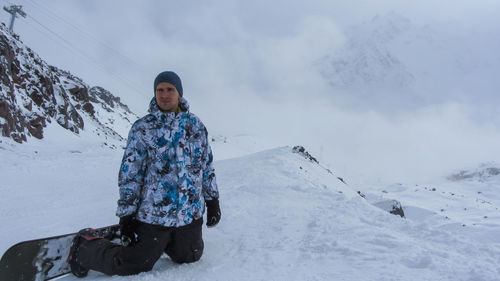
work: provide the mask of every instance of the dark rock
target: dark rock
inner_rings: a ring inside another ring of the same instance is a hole
[[[70,94],[75,98],[75,100],[82,102],[88,102],[90,98],[89,99],[88,90],[85,88],[71,88],[73,89],[69,89]]]
[[[87,102],[87,103],[84,104],[82,108],[84,108],[82,109],[91,115],[94,116],[95,110],[94,112],[94,108],[92,104]]]
[[[368,193],[362,193],[361,191],[357,191],[358,194],[368,202],[373,205],[392,214],[397,215],[398,215],[404,218],[405,217],[404,212],[404,211],[400,202],[396,200],[392,199],[388,199],[383,197],[379,195]]]
[[[380,201],[373,204],[375,206],[382,209],[387,211],[392,214],[397,215],[398,215],[404,218],[405,217],[403,209],[400,202],[396,200],[391,199],[387,199],[389,200]]]
[[[33,92],[30,96],[30,97],[34,103],[38,106],[42,106],[43,104],[44,99],[42,94],[37,92]]]
[[[90,100],[93,102],[98,103],[109,106],[109,108],[114,109],[112,108],[122,107],[126,109],[128,111],[130,111],[127,105],[123,104],[120,99],[120,98],[113,95],[108,91],[103,88],[98,86],[94,86],[89,89]],[[107,107],[104,108],[107,109]]]
[[[357,191],[357,194],[361,196],[359,197],[366,198],[366,197],[361,191]]]
[[[307,159],[315,163],[319,164],[319,163],[316,158],[315,158],[307,152],[303,146],[296,146],[294,147],[293,147],[292,151],[296,153],[301,155]]]
[[[29,126],[27,127],[30,134],[36,138],[41,139],[43,138],[43,128],[47,126],[46,125],[45,118],[39,116],[29,122]]]
[[[30,111],[32,111],[33,102],[32,101],[26,105],[25,106],[26,109]]]

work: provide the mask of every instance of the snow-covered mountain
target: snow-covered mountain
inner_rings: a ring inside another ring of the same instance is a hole
[[[479,167],[473,169],[465,170],[461,170],[450,175],[448,179],[452,181],[463,181],[467,180],[472,181],[480,181],[484,182],[489,181],[500,178],[500,165],[494,162],[486,162],[488,163],[483,163],[479,165]]]
[[[339,181],[338,177],[319,165],[312,156],[291,147],[281,147],[248,155],[214,162],[221,198],[222,220],[216,228],[204,229],[205,250],[201,261],[192,264],[176,265],[166,256],[162,257],[151,272],[127,277],[108,277],[92,271],[85,280],[124,280],[137,281],[176,280],[377,280],[468,280],[496,281],[500,273],[500,242],[498,234],[500,230],[500,197],[495,190],[499,183],[498,178],[487,183],[471,179],[467,182],[451,181],[426,185],[396,184],[388,186],[353,186]],[[122,151],[102,148],[74,151],[29,142],[23,145],[23,150],[0,149],[4,161],[0,162],[2,177],[0,204],[0,253],[17,241],[75,231],[83,227],[108,225],[118,222],[114,214],[118,195],[116,177]],[[405,209],[406,217],[392,215],[357,194],[360,189],[368,197],[390,198],[399,200]],[[80,280],[71,275],[60,280]],[[478,198],[490,203],[481,203]]]
[[[78,134],[85,131],[98,138],[105,146],[116,147],[122,144],[126,137],[128,130],[137,117],[126,105],[120,102],[120,98],[116,97],[101,87],[91,87],[79,78],[66,71],[57,68],[46,63],[32,50],[21,42],[17,36],[10,34],[5,26],[0,24],[0,130],[2,136],[10,138],[19,143],[27,141],[31,137],[38,139],[44,138],[44,130],[50,123],[54,122],[71,132]]]
[[[357,90],[370,88],[398,90],[407,90],[411,88],[415,82],[415,78],[405,64],[394,54],[390,48],[390,44],[405,33],[414,31],[410,21],[391,13],[390,18],[377,16],[364,25],[348,28],[345,33],[348,39],[344,47],[334,54],[326,56],[323,68],[323,74],[328,78],[331,85],[340,88],[357,88]]]
[[[375,17],[368,21],[345,30],[346,42],[343,47],[319,60],[317,64],[322,74],[333,88],[336,95],[343,95],[341,100],[359,104],[368,104],[372,107],[389,107],[396,104],[405,108],[425,105],[432,103],[447,101],[479,103],[486,97],[492,98],[500,87],[500,81],[495,78],[500,68],[500,55],[496,51],[500,46],[499,34],[487,34],[465,30],[455,30],[437,25],[419,25],[393,11],[385,15]]]

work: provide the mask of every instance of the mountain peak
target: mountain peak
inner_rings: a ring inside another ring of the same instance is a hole
[[[320,71],[332,87],[336,89],[351,91],[358,95],[362,95],[364,99],[373,99],[372,105],[381,99],[379,95],[395,92],[399,92],[411,90],[415,80],[414,76],[396,53],[390,48],[391,42],[413,29],[413,25],[410,20],[395,13],[390,13],[382,16],[377,16],[366,22],[346,29],[346,44],[335,53],[326,55],[319,63]]]
[[[386,44],[391,41],[409,31],[416,28],[410,19],[407,18],[402,15],[395,12],[389,12],[389,13],[375,16],[370,20],[351,27],[347,29],[348,36],[358,43],[365,42],[369,42],[371,46],[375,43],[380,44]]]

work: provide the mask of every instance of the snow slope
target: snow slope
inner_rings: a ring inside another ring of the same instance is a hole
[[[408,218],[404,219],[390,214],[370,204],[356,193],[357,188],[343,184],[337,178],[318,165],[293,152],[290,147],[281,147],[235,158],[216,161],[215,165],[221,197],[222,220],[216,228],[204,229],[205,251],[201,260],[195,264],[175,265],[165,256],[160,259],[152,272],[126,277],[109,277],[92,271],[86,280],[116,280],[145,281],[168,280],[452,280],[500,280],[500,244],[499,235],[500,217],[497,208],[500,203],[499,196],[493,191],[500,181],[494,178],[487,182],[471,179],[467,181],[444,182],[434,187],[399,184],[381,187],[373,186],[362,187],[362,191],[400,200],[406,208]],[[118,195],[116,183],[121,152],[87,142],[84,136],[61,134],[59,126],[48,127],[48,132],[63,139],[54,142],[34,140],[22,145],[0,139],[0,175],[2,179],[0,186],[0,252],[4,252],[8,247],[18,241],[75,231],[86,226],[96,227],[116,223],[115,206]],[[488,214],[488,221],[479,224],[479,218],[466,216],[457,209],[464,205],[473,213]],[[480,189],[493,207],[486,210],[472,203],[477,197]],[[446,204],[455,206],[446,208],[446,215],[436,210]],[[80,280],[70,275],[60,280]],[[443,194],[453,190],[456,196]],[[219,146],[215,151],[215,155],[225,146]]]

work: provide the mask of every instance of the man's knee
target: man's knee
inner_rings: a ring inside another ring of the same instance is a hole
[[[203,247],[201,247],[201,248],[193,250],[191,257],[193,258],[191,258],[186,260],[185,263],[195,262],[199,260],[200,260],[201,257],[203,253]]]
[[[193,249],[188,249],[190,250],[171,252],[173,251],[166,251],[172,261],[179,264],[184,263],[190,263],[198,261],[202,257],[203,251],[203,245],[202,242],[200,246]]]
[[[201,257],[202,255],[202,251],[197,251],[193,253],[191,254],[193,255],[188,255],[180,257],[178,256],[171,256],[170,258],[176,263],[182,264],[183,263],[190,263],[198,261]]]

